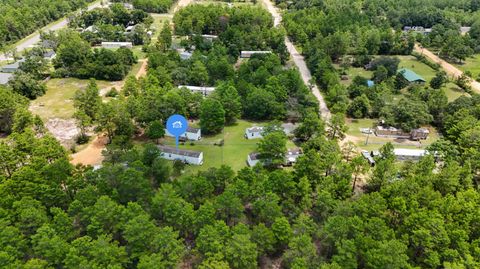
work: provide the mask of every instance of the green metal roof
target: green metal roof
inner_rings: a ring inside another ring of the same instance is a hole
[[[405,68],[401,68],[403,69],[398,70],[398,73],[402,75],[407,81],[412,82],[426,82],[424,78],[417,74],[413,71],[409,69]]]

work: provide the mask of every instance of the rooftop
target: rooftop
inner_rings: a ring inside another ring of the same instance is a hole
[[[294,155],[298,155],[302,154],[302,152],[301,148],[290,148],[292,149],[288,149],[286,154],[287,156]]]
[[[255,152],[251,153],[250,152],[249,156],[251,160],[258,160],[259,158],[259,153]]]
[[[407,81],[412,82],[419,82],[417,81],[425,82],[425,79],[411,70],[406,68],[401,68],[403,69],[398,70],[398,73],[402,75]]]
[[[196,133],[201,129],[197,128],[196,128],[188,126],[187,129],[186,133],[187,132],[192,133]]]
[[[253,127],[247,128],[247,132],[250,133],[262,132],[264,128],[264,127],[255,126]]]
[[[184,156],[199,158],[202,153],[202,152],[193,151],[187,150],[176,149],[175,147],[171,147],[162,145],[159,145],[158,147],[162,153],[167,153],[179,155]]]
[[[398,148],[394,149],[394,155],[399,156],[405,156],[420,157],[424,156],[428,153],[427,152],[426,150],[414,149],[409,149]]]
[[[4,85],[8,83],[8,82],[13,76],[13,74],[9,73],[0,73],[0,85]]]

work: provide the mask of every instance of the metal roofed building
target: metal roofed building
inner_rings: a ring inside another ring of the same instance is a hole
[[[192,92],[195,93],[197,92],[202,94],[203,96],[207,96],[214,92],[215,91],[215,87],[211,87],[193,86],[183,85],[179,85],[178,88],[186,88]]]
[[[180,138],[184,138],[188,140],[195,141],[197,141],[201,139],[201,129],[188,126],[186,132],[180,136]],[[165,135],[171,137],[175,137],[174,135],[167,131],[169,130],[165,129]]]
[[[398,70],[398,74],[400,74],[407,82],[412,83],[417,83],[421,84],[426,82],[426,80],[422,77],[411,70],[406,68],[401,68],[403,69]]]
[[[297,162],[298,157],[300,157],[303,153],[301,149],[302,148],[290,148],[292,149],[288,149],[285,155],[285,164],[289,166],[290,166]]]
[[[11,64],[6,65],[2,67],[1,72],[6,73],[12,73],[16,72],[19,68],[21,64],[22,63],[26,60],[25,59],[21,59],[21,60],[15,62]]]
[[[9,80],[13,77],[13,74],[11,73],[0,73],[0,85],[4,85],[8,84]]]
[[[203,163],[203,152],[194,151],[188,150],[177,149],[174,147],[159,145],[158,148],[160,149],[161,153],[160,157],[161,157],[168,160],[179,160],[185,163],[195,165],[202,165]]]
[[[427,150],[415,149],[394,148],[394,154],[399,161],[417,161],[424,156],[428,154]]]
[[[240,58],[249,58],[253,56],[251,55],[258,54],[269,54],[273,52],[270,51],[241,51]]]
[[[121,48],[123,47],[128,48],[132,48],[133,46],[132,42],[102,42],[101,45],[104,48]]]
[[[250,153],[247,158],[247,164],[251,167],[252,167],[259,163],[260,162],[259,157],[259,153],[253,152],[255,153]]]
[[[245,134],[245,138],[250,139],[256,139],[263,138],[262,132],[263,134],[264,127],[254,126],[255,127],[246,128]]]

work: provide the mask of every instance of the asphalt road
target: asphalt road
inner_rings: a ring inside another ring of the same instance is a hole
[[[22,40],[16,47],[17,52],[21,52],[27,48],[33,45],[34,45],[40,41],[40,34],[36,30],[35,34],[29,37]],[[68,22],[67,18],[65,18],[60,20],[41,29],[42,31],[46,32],[50,31],[54,31],[67,27],[68,23]],[[96,2],[89,5],[87,9],[90,10],[101,6],[101,0],[100,2]],[[8,60],[5,55],[2,53],[0,55],[0,61],[3,61]]]
[[[293,44],[288,37],[285,37],[285,44],[291,56],[301,75],[302,79],[306,85],[310,85],[312,78],[311,73],[306,64],[304,58],[297,50]],[[319,108],[322,118],[327,121],[331,118],[331,114],[322,95],[316,84],[313,84],[311,88],[312,92],[319,102]],[[271,1],[267,0],[263,0],[263,4],[264,3],[274,19],[274,26],[277,27],[280,25],[282,19],[281,15]]]

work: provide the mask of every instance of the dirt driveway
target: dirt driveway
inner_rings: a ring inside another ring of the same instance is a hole
[[[421,45],[415,44],[414,50],[419,53],[429,58],[434,62],[440,64],[447,74],[455,78],[461,77],[463,73],[464,72],[459,69],[453,65],[442,59],[432,52],[426,48],[419,46]],[[470,85],[472,89],[473,90],[479,93],[480,93],[480,83],[472,79],[470,79]]]

